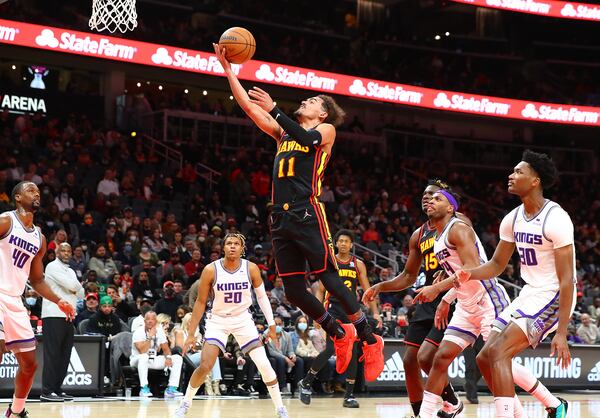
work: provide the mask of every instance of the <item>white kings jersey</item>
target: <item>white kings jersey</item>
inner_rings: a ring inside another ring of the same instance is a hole
[[[559,281],[555,264],[554,250],[563,247],[574,244],[574,227],[570,217],[558,204],[547,199],[544,205],[539,212],[530,218],[527,218],[522,204],[505,216],[500,226],[499,233],[501,239],[515,244],[520,256],[520,263],[521,275],[526,284],[537,289],[559,291]],[[575,265],[575,249],[573,249],[573,282],[577,281]]]
[[[25,289],[26,283],[29,277],[31,262],[40,250],[42,243],[42,236],[39,230],[35,226],[31,229],[26,228],[18,217],[15,211],[3,213],[1,216],[9,216],[11,221],[11,227],[6,235],[0,238],[0,292],[10,296],[20,297],[23,293]]]
[[[496,278],[492,278],[484,280],[474,280],[463,283],[456,291],[458,303],[468,312],[472,311],[482,298],[487,295],[490,299],[496,311],[496,316],[500,314],[509,304],[510,300],[503,286],[499,284]],[[435,237],[434,246],[434,252],[437,259],[448,275],[450,275],[463,268],[463,264],[455,247],[448,242],[448,234],[454,224],[458,222],[465,223],[458,218],[454,217],[448,223],[442,233]],[[476,240],[475,244],[479,255],[480,265],[488,261],[487,256],[477,234],[475,234]]]
[[[247,312],[252,304],[252,289],[248,260],[241,258],[239,268],[235,271],[228,271],[223,266],[223,258],[213,262],[215,269],[215,275],[212,289],[214,294],[211,311],[212,314],[223,317],[232,317],[239,316]]]

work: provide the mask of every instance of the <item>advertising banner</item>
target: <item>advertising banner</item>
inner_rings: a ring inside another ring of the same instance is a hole
[[[252,60],[242,64],[232,64],[232,69],[240,79],[382,102],[386,102],[418,107],[500,118],[507,118],[574,125],[600,126],[600,107],[545,103],[433,89],[297,67],[261,61]],[[168,46],[58,28],[5,20],[0,20],[0,43],[8,44],[64,53],[210,75],[223,76],[224,71],[213,53]]]
[[[105,341],[104,336],[91,336],[75,335],[74,340],[74,346],[71,352],[67,374],[63,382],[63,389],[68,394],[89,396],[100,395],[103,388]],[[14,389],[14,379],[18,366],[17,360],[12,352],[3,355],[0,364],[0,396],[5,397],[11,396]],[[43,365],[43,339],[38,336],[38,344],[36,350],[36,355],[38,366],[30,395],[37,396],[41,393],[41,385]]]

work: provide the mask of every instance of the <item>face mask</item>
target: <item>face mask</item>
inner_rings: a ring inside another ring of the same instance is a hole
[[[85,251],[83,252],[87,251],[88,247],[86,245],[82,245],[81,247],[82,251]]]
[[[35,305],[37,300],[35,297],[27,297],[26,299],[26,303],[31,306]]]
[[[304,331],[307,329],[307,323],[298,323],[297,327],[298,327],[299,330],[303,332]]]
[[[279,334],[282,332],[282,327],[278,325],[276,325],[276,333]]]
[[[147,252],[148,251],[148,247],[141,247],[141,251],[143,252]]]
[[[129,237],[130,241],[135,242],[137,241],[137,236],[133,235]]]

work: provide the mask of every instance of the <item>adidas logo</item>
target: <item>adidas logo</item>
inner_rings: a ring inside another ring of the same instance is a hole
[[[384,369],[380,375],[377,380],[380,381],[405,381],[405,372],[402,359],[400,353],[396,351],[390,358],[386,361]]]
[[[72,349],[68,367],[67,374],[63,382],[63,385],[70,386],[84,386],[92,384],[92,376],[90,373],[86,373],[86,370],[76,349],[73,347]]]
[[[600,361],[596,363],[596,364],[590,371],[587,377],[589,382],[600,382]]]

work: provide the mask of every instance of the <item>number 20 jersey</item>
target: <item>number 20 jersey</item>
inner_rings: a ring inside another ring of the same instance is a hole
[[[215,275],[212,289],[214,296],[212,303],[211,314],[223,317],[235,317],[247,313],[252,303],[251,281],[248,260],[241,258],[239,268],[235,271],[230,271],[225,269],[223,265],[223,258],[213,262],[215,269]]]
[[[528,219],[525,213],[523,204],[519,206],[505,216],[500,226],[499,234],[501,239],[515,244],[520,257],[521,276],[528,285],[534,288],[546,290],[558,291],[559,283],[555,262],[554,250],[574,243],[574,227],[569,215],[556,203],[547,199],[537,214]],[[575,252],[573,248],[573,281],[576,282],[577,278],[575,267]]]
[[[1,217],[9,216],[11,221],[11,226],[8,232],[5,236],[0,237],[0,292],[10,296],[18,297],[22,295],[30,273],[31,262],[40,250],[42,243],[42,237],[40,232],[35,226],[31,229],[26,228],[22,223],[15,211],[2,213]]]

